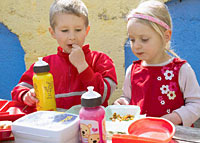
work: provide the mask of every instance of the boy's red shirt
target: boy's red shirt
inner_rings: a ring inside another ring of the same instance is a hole
[[[89,66],[86,70],[79,74],[76,68],[70,63],[69,58],[69,54],[61,52],[63,51],[61,47],[58,47],[58,51],[57,54],[44,57],[43,60],[49,64],[50,68],[50,73],[52,73],[54,80],[54,84],[56,99],[57,108],[68,109],[73,106],[81,103],[80,96],[86,91],[88,86],[94,86],[94,90],[102,95],[105,100],[102,105],[107,106],[111,91],[111,87],[113,84],[117,84],[117,78],[115,68],[113,62],[106,54],[99,52],[90,50],[88,45],[82,46],[85,56],[85,58]],[[11,91],[12,99],[22,102],[22,97],[33,85],[32,77],[33,77],[33,64],[22,76],[17,86]]]

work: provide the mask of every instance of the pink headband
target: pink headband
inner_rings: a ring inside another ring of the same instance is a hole
[[[170,28],[167,24],[159,19],[155,18],[151,16],[140,14],[134,14],[128,17],[128,21],[129,20],[132,18],[138,18],[147,20],[155,23],[160,25],[166,29],[169,30]]]

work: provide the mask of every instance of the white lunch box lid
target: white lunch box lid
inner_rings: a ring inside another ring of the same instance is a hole
[[[69,113],[60,112],[52,111],[38,111],[33,113],[32,113],[25,116],[13,122],[12,127],[12,131],[15,137],[19,138],[24,137],[22,138],[36,139],[46,141],[65,141],[74,137],[78,137],[79,135],[79,117],[76,115]]]

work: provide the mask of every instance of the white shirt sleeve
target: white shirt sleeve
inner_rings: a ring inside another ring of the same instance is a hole
[[[131,75],[132,63],[127,69],[126,71],[125,78],[122,90],[123,90],[123,93],[121,97],[119,98],[125,98],[125,100],[127,100],[130,104],[131,96],[131,88],[132,90],[131,83]]]
[[[185,105],[175,110],[174,111],[174,112],[178,113],[182,120],[182,122],[184,126],[191,126],[200,116],[200,88],[194,72],[191,66],[187,63],[183,64],[180,70],[179,77],[179,82],[180,88],[183,94],[185,102]]]

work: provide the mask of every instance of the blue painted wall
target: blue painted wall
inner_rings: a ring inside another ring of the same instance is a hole
[[[170,0],[172,1],[166,3],[169,9],[172,18],[173,24],[172,41],[171,45],[175,52],[183,59],[187,60],[190,65],[191,65],[195,72],[199,83],[200,83],[200,31],[200,0],[182,0],[182,2],[179,2],[179,0]],[[132,62],[132,61],[137,59],[132,53],[128,39],[124,46],[125,50],[125,70]]]
[[[13,88],[18,82],[22,74],[25,70],[24,55],[25,54],[24,51],[21,46],[19,40],[17,36],[9,31],[1,22],[0,24],[0,98],[3,99],[11,99],[11,97],[10,93]]]

